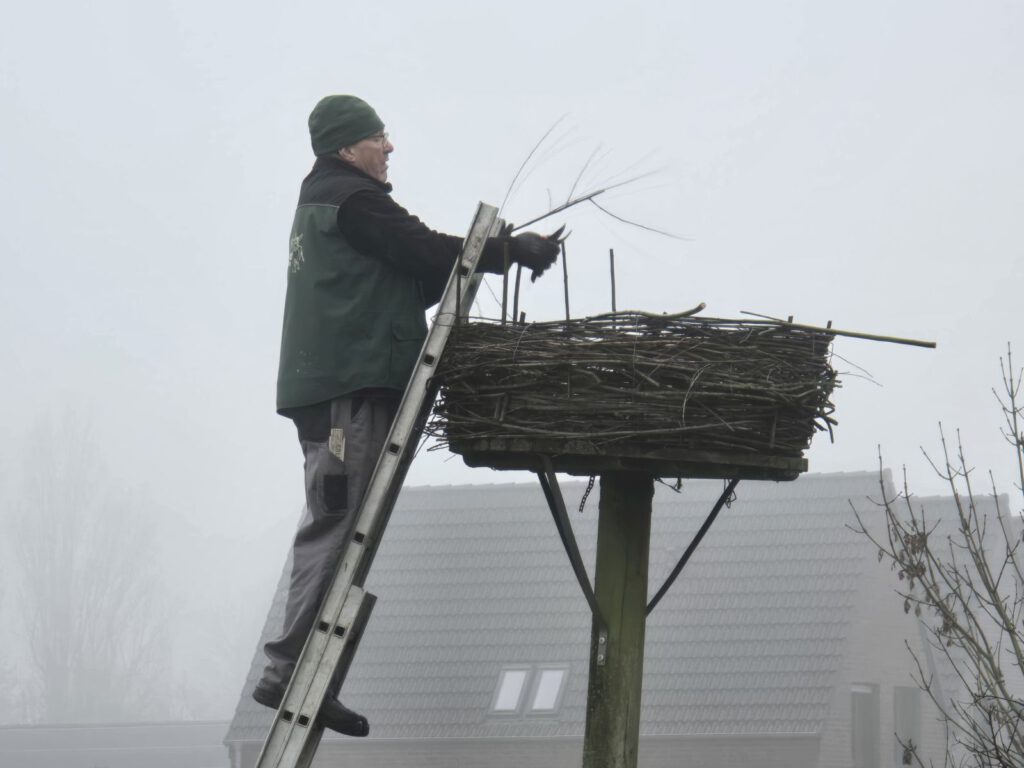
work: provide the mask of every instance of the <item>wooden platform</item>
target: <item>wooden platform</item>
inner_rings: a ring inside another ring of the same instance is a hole
[[[548,456],[555,471],[572,475],[587,476],[609,472],[640,472],[663,478],[694,478],[793,481],[808,468],[806,459],[748,453],[684,451],[680,450],[649,452],[637,451],[611,445],[596,447],[591,442],[541,438],[514,438],[510,439],[479,439],[452,441],[449,446],[452,451],[462,456],[466,464],[473,467],[482,466],[500,470],[519,470],[542,471],[544,467],[541,456]]]

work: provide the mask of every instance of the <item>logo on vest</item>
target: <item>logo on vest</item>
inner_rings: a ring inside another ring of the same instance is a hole
[[[289,269],[291,273],[297,273],[301,268],[304,263],[304,257],[302,245],[303,234],[299,234],[291,238],[289,250]]]

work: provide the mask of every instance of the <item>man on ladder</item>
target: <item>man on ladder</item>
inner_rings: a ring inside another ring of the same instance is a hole
[[[435,232],[392,200],[387,179],[389,155],[395,150],[379,117],[367,103],[353,96],[336,95],[323,98],[308,117],[311,142],[317,160],[302,184],[289,243],[288,278],[277,389],[277,412],[293,420],[304,456],[306,505],[293,545],[293,562],[282,634],[264,646],[269,661],[252,695],[259,704],[278,709],[340,557],[351,538],[359,507],[426,335],[425,310],[437,303],[462,247],[462,238]],[[502,273],[506,246],[511,261],[532,270],[534,279],[554,263],[559,249],[557,235],[549,238],[530,232],[513,237],[488,239],[477,271]],[[350,736],[367,736],[368,720],[338,702],[340,681],[334,679],[318,715],[321,726]]]

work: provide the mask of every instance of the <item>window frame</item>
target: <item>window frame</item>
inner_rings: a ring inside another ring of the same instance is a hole
[[[548,717],[559,714],[570,674],[570,664],[561,664],[549,663],[536,665],[533,674],[528,697],[524,703],[524,711],[528,716]],[[561,673],[553,703],[550,708],[539,709],[534,706],[537,695],[540,691],[541,683],[546,672],[557,672]]]
[[[525,693],[531,688],[533,672],[532,665],[505,665],[499,671],[498,680],[493,693],[490,706],[490,714],[498,716],[515,716],[522,713],[526,699]],[[498,709],[498,705],[508,674],[521,672],[524,676],[518,690],[515,707],[511,709]]]

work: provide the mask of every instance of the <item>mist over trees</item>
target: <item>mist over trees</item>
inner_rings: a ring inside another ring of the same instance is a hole
[[[234,707],[286,554],[294,516],[285,514],[274,529],[228,527],[214,534],[195,521],[223,513],[216,503],[199,501],[194,509],[182,510],[166,499],[168,487],[186,481],[156,462],[146,478],[116,463],[123,451],[146,454],[148,440],[159,438],[141,430],[131,445],[101,436],[105,425],[91,420],[89,408],[58,407],[55,415],[37,420],[0,465],[0,668],[0,725],[227,719]]]
[[[6,511],[9,558],[5,614],[14,616],[15,656],[24,661],[4,679],[13,680],[19,701],[6,707],[18,720],[34,722],[89,722],[129,720],[168,715],[166,605],[157,554],[157,528],[144,500],[104,464],[87,418],[67,411],[60,418],[39,421],[25,445],[24,464]],[[121,446],[133,451],[139,446]]]
[[[18,721],[27,719],[24,713],[20,711],[19,704],[24,704],[22,696],[23,690],[12,659],[6,658],[6,654],[0,654],[0,680],[6,681],[4,685],[0,686],[0,723]],[[0,566],[0,617],[11,617],[13,613],[9,591],[9,569]]]

